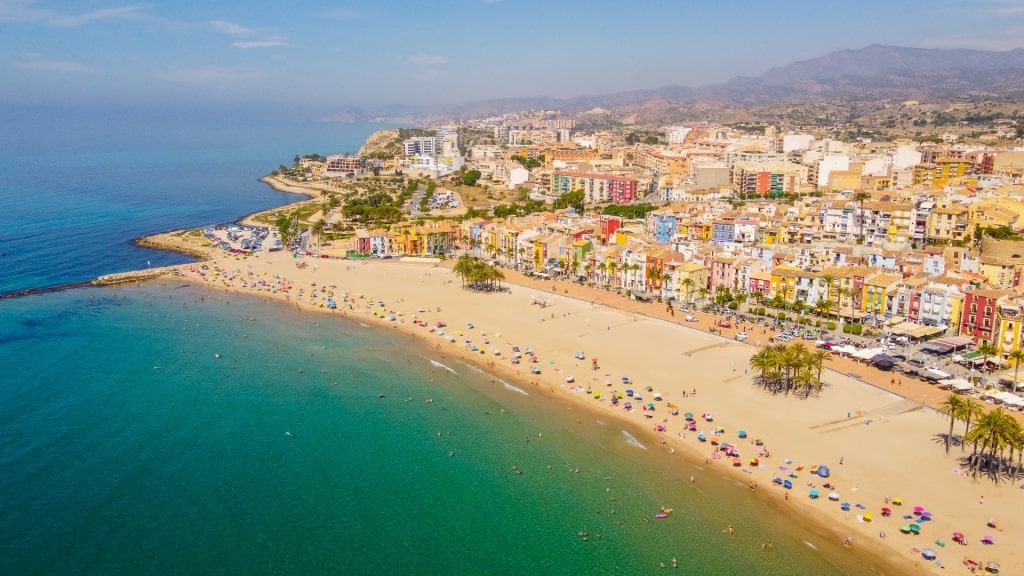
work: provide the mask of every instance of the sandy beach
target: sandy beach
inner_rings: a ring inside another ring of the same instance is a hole
[[[662,305],[633,302],[611,293],[566,283],[540,282],[506,270],[510,292],[481,293],[463,289],[459,278],[448,268],[431,262],[320,260],[277,253],[244,257],[232,256],[175,268],[175,275],[212,288],[285,300],[300,307],[408,333],[433,351],[440,363],[469,362],[516,386],[586,410],[594,419],[614,420],[634,432],[649,449],[662,451],[667,461],[692,466],[695,482],[737,481],[751,486],[777,510],[834,543],[837,554],[853,554],[886,574],[967,572],[966,557],[980,563],[999,562],[1003,574],[1024,573],[1024,554],[1012,544],[1024,531],[1017,516],[1024,494],[1019,485],[995,484],[986,477],[972,478],[961,466],[961,458],[972,449],[954,446],[947,456],[942,438],[949,420],[932,409],[946,394],[919,381],[889,383],[892,376],[844,359],[826,363],[823,392],[812,398],[774,395],[754,385],[748,359],[771,334],[754,327],[746,344],[731,339],[735,326],[720,336],[707,332],[714,319],[699,313],[699,322],[684,323],[682,312],[671,317]],[[630,388],[644,397],[631,412],[611,403],[611,395]],[[932,519],[920,522],[921,535],[901,534],[900,527],[920,518],[915,506],[930,512]],[[737,467],[709,441],[733,443],[741,454]],[[535,353],[538,362],[512,363],[513,347]],[[809,473],[812,466],[827,465],[832,472],[828,480]],[[689,431],[683,414],[693,413],[697,431]],[[922,550],[934,548],[938,561],[924,559]],[[967,545],[953,542],[953,532],[964,533]],[[772,482],[777,478],[791,481],[790,491]],[[991,535],[995,544],[982,545],[982,537]],[[819,499],[808,498],[811,488],[819,490]],[[639,409],[650,402],[656,407],[650,412]],[[883,506],[892,509],[891,517],[881,515]],[[670,403],[678,407],[679,414],[670,414]],[[702,430],[710,441],[696,439]]]

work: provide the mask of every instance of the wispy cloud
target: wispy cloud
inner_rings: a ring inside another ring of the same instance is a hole
[[[158,79],[191,84],[201,83],[228,82],[258,79],[266,77],[264,73],[259,72],[227,68],[216,66],[208,66],[200,68],[175,70],[160,72],[153,75]]]
[[[242,41],[234,42],[232,45],[237,48],[251,49],[252,48],[263,48],[289,46],[288,42],[282,39],[272,39],[270,40]]]
[[[121,20],[136,19],[142,16],[141,11],[143,7],[137,6],[126,6],[124,7],[100,9],[77,15],[65,15],[55,17],[49,21],[52,25],[60,27],[76,27],[81,26],[90,22],[101,20]]]
[[[44,22],[57,17],[57,14],[51,10],[47,10],[43,8],[36,8],[36,4],[35,0],[0,0],[0,22],[4,21],[11,22]]]
[[[0,21],[35,22],[41,22],[60,27],[78,27],[94,21],[105,20],[120,20],[137,19],[145,17],[142,6],[127,6],[99,9],[80,14],[68,14],[38,7],[36,0],[0,0]]]
[[[441,55],[432,55],[419,53],[408,56],[408,61],[414,64],[424,66],[432,66],[446,64],[448,59]]]
[[[235,47],[245,49],[279,47],[288,46],[289,44],[286,38],[279,36],[268,36],[262,31],[246,27],[236,23],[219,20],[213,20],[208,23],[215,29],[239,40],[231,44]]]
[[[242,38],[249,37],[255,34],[254,30],[247,28],[235,23],[219,20],[213,20],[208,23],[217,30],[237,38]]]
[[[74,72],[78,73],[95,71],[92,67],[75,61],[49,59],[38,53],[26,53],[24,61],[19,66],[25,69],[55,72]]]

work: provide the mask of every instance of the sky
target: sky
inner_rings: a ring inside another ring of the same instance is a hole
[[[0,104],[200,106],[305,109],[327,114],[351,106],[374,109],[400,104],[448,104],[494,98],[541,96],[560,98],[676,85],[699,86],[722,82],[739,75],[757,76],[772,68],[842,50],[877,44],[926,48],[971,48],[997,50],[1024,48],[1024,0],[859,0],[855,2],[788,0],[660,0],[412,0],[340,1],[188,0],[0,0]]]

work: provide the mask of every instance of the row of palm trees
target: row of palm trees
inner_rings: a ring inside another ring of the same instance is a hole
[[[506,278],[502,271],[486,262],[477,259],[468,254],[463,254],[457,261],[453,268],[454,272],[461,277],[463,288],[472,287],[488,289],[492,289],[496,286],[500,286],[500,282]]]
[[[1019,474],[1024,453],[1024,432],[1018,420],[1000,407],[987,411],[982,404],[972,398],[965,398],[951,392],[944,400],[939,408],[940,413],[949,418],[949,432],[946,437],[946,451],[949,452],[954,426],[959,421],[965,424],[961,445],[963,450],[968,442],[974,444],[970,463],[975,478],[985,462],[985,469],[995,482],[999,481],[1000,472],[1006,472],[1016,481]],[[1017,464],[1013,464],[1015,452],[1017,457]]]
[[[825,363],[831,357],[825,350],[816,350],[812,351],[799,342],[788,344],[769,345],[761,349],[750,358],[750,367],[758,372],[757,383],[775,393],[801,392],[808,396],[822,388],[821,374]]]

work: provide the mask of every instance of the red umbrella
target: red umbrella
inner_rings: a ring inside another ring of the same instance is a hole
[[[890,516],[891,514],[891,509],[887,507],[884,507],[880,509],[883,516]]]

